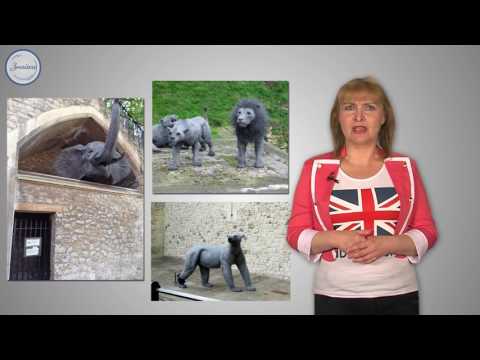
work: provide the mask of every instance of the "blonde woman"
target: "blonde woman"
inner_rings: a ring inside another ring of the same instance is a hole
[[[394,111],[384,89],[375,79],[368,77],[350,80],[339,89],[331,111],[330,123],[334,146],[334,151],[308,159],[305,163],[295,192],[291,216],[288,225],[287,239],[291,247],[305,255],[308,260],[317,263],[314,282],[315,314],[419,314],[419,297],[415,266],[436,241],[437,232],[421,177],[414,160],[407,156],[392,152],[395,124]]]

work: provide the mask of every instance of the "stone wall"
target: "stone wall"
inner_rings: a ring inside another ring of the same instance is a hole
[[[165,228],[165,203],[152,203],[151,212],[151,217],[152,221],[151,228],[151,257],[159,257],[164,256],[164,250]]]
[[[143,197],[139,194],[129,194],[113,193],[101,190],[75,188],[52,184],[38,183],[22,180],[18,180],[17,200],[19,203],[42,204],[52,204],[63,207],[62,211],[56,213],[54,225],[53,268],[53,280],[143,280],[144,252],[143,219]]]
[[[28,122],[32,118],[36,117],[42,113],[55,109],[78,105],[87,106],[92,106],[106,116],[107,114],[102,99],[66,98],[9,98],[7,101],[7,129],[10,130],[20,128]]]
[[[164,255],[182,257],[191,246],[199,244],[227,244],[227,235],[237,232],[244,232],[248,239],[242,242],[248,265],[251,272],[287,279],[290,277],[290,250],[286,241],[286,230],[289,211],[287,202],[268,203],[264,202],[248,203],[165,203],[164,226],[165,231],[164,250]],[[152,223],[158,222],[152,211]]]

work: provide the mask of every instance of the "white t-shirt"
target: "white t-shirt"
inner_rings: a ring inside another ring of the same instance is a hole
[[[332,249],[333,261],[321,260],[318,264],[315,275],[314,293],[335,297],[356,298],[365,298],[396,295],[412,292],[418,290],[415,267],[406,257],[389,254],[369,264],[354,263],[343,251]],[[400,209],[400,200],[384,164],[380,171],[372,177],[364,179],[351,178],[340,167],[330,200],[330,216],[335,230],[359,230],[372,229],[375,235],[393,235]]]

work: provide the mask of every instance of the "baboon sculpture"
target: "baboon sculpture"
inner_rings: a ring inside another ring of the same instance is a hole
[[[241,292],[241,288],[235,287],[231,268],[233,264],[238,267],[245,284],[247,291],[256,291],[256,287],[253,287],[245,257],[240,244],[245,235],[234,234],[228,236],[228,245],[200,245],[192,247],[185,256],[185,263],[183,271],[179,274],[176,274],[176,282],[179,287],[186,288],[185,281],[195,270],[197,266],[200,268],[202,286],[207,287],[214,287],[209,282],[210,269],[217,268],[221,268],[226,283],[230,290],[234,292]]]

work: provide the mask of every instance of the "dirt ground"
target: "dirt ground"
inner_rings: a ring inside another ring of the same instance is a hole
[[[190,149],[181,151],[178,160],[179,169],[171,172],[167,169],[171,156],[171,148],[155,149],[152,155],[152,161],[153,193],[278,193],[288,194],[288,153],[275,147],[270,143],[265,143],[265,153],[264,158],[265,168],[258,169],[254,167],[255,156],[253,143],[247,146],[247,168],[237,169],[237,148],[236,137],[231,129],[220,129],[218,138],[214,140],[213,146],[216,154],[214,157],[207,156],[207,151],[200,152],[202,167],[192,167],[192,153]]]
[[[161,287],[164,288],[209,298],[225,301],[290,301],[290,281],[253,273],[251,273],[252,284],[256,287],[256,291],[231,292],[226,285],[222,274],[221,269],[211,269],[209,282],[214,286],[211,288],[205,288],[201,286],[200,272],[198,268],[195,271],[186,281],[187,289],[182,289],[176,286],[174,282],[174,273],[182,271],[184,260],[181,258],[163,256],[165,257],[152,258],[152,272],[151,281],[158,281]],[[237,268],[234,266],[232,270],[234,277],[234,282],[237,287],[245,288],[245,285]],[[161,300],[166,301],[192,301],[179,297],[160,293]]]

